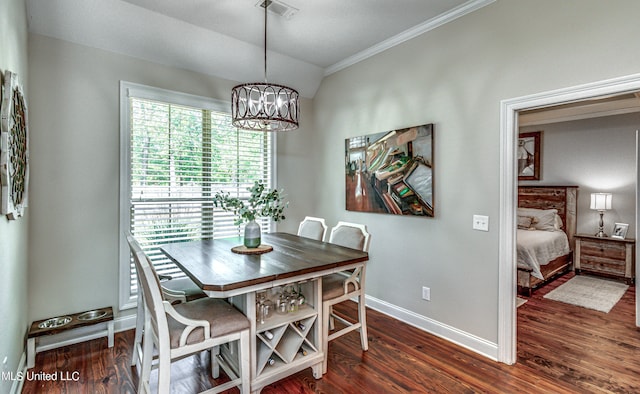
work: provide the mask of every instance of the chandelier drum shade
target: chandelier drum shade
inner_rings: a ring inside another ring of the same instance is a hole
[[[275,131],[286,131],[298,129],[299,99],[298,91],[282,85],[263,83],[247,83],[236,86],[232,89],[232,123],[236,127],[248,130]]]
[[[272,1],[266,0],[261,5],[264,9],[264,83],[247,83],[235,86],[232,90],[231,98],[232,106],[232,125],[245,130],[262,131],[287,131],[297,129],[299,124],[298,118],[299,114],[299,95],[296,90],[282,85],[267,83],[267,9]]]

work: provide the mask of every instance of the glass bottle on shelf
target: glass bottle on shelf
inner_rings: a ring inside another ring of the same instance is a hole
[[[281,314],[286,314],[288,311],[289,306],[288,305],[288,297],[285,291],[281,292],[283,293],[280,293],[276,301],[277,305],[277,312]]]
[[[262,310],[263,317],[265,320],[270,318],[273,312],[273,303],[270,299],[266,299],[261,306]]]
[[[264,304],[266,300],[266,296],[264,292],[262,292],[257,295],[256,300],[256,315],[257,319],[260,324],[264,324],[266,318]]]
[[[306,301],[306,299],[302,291],[302,286],[300,282],[298,285],[297,298],[297,302],[299,306],[303,305]]]

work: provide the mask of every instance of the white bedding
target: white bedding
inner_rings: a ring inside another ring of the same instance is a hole
[[[540,270],[540,266],[548,264],[551,261],[561,256],[568,254],[570,251],[567,235],[562,231],[547,231],[529,230],[517,229],[517,257],[518,267],[532,269],[532,275],[537,278],[543,280],[545,279]]]

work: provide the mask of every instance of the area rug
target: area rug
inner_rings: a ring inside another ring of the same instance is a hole
[[[572,278],[565,283],[550,292],[543,297],[545,298],[578,306],[603,312],[608,313],[624,294],[629,287],[625,284],[605,279],[582,275],[579,275]]]
[[[521,306],[529,300],[519,297],[519,295],[516,299],[516,307],[520,307]]]

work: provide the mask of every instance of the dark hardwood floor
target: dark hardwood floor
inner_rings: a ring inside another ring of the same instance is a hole
[[[568,274],[534,293],[527,303],[518,309],[518,363],[512,366],[491,361],[477,354],[372,310],[368,310],[369,352],[361,352],[358,333],[351,333],[330,343],[330,357],[328,373],[320,380],[315,380],[308,369],[265,388],[262,393],[573,393],[640,393],[640,331],[635,326],[635,288],[631,287],[609,314],[599,312],[544,299],[543,295],[570,278],[574,274]],[[46,372],[78,377],[79,381],[26,381],[22,393],[134,393],[137,379],[129,366],[134,331],[116,333],[114,348],[108,349],[104,338],[37,354],[34,373]],[[208,359],[207,354],[182,360],[172,366],[172,389],[177,393],[195,392],[209,386],[210,382],[197,376],[197,371],[207,371]],[[356,310],[352,304],[342,309],[352,313]]]

